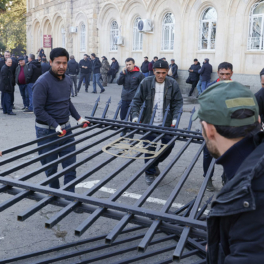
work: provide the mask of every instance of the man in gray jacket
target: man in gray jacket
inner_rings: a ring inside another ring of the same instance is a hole
[[[138,119],[141,105],[145,102],[146,104],[146,108],[141,118],[140,123],[149,124],[152,116],[153,108],[157,103],[158,108],[154,120],[154,125],[158,126],[162,125],[165,112],[168,105],[170,105],[170,110],[165,121],[165,126],[169,127],[171,126],[175,127],[177,118],[180,110],[183,105],[183,100],[177,81],[167,76],[169,68],[169,66],[167,62],[163,60],[159,60],[154,63],[153,69],[154,71],[154,76],[150,76],[144,79],[140,84],[133,100],[133,105],[132,114],[133,122],[138,122]],[[147,184],[150,185],[160,173],[158,166],[158,164],[166,159],[171,152],[175,144],[167,148],[157,161],[145,172],[145,179]],[[167,144],[172,138],[166,136],[161,139],[162,144]],[[147,140],[152,141],[158,136],[153,133],[145,139]],[[147,149],[155,152],[155,147],[151,147]],[[144,156],[149,158],[149,153]],[[145,162],[150,161],[147,158]]]
[[[23,101],[23,106],[22,110],[26,110],[29,106],[29,98],[27,90],[27,86],[26,82],[28,73],[28,66],[25,61],[24,57],[19,57],[18,62],[19,64],[16,69],[15,74],[15,83],[18,84]]]

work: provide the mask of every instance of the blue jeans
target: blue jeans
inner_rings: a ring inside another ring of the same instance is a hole
[[[202,83],[200,79],[199,81],[196,87],[197,87],[198,93],[199,96],[202,92],[202,90],[201,83]]]
[[[145,172],[150,175],[154,175],[156,172],[156,171],[155,167],[159,165],[159,163],[164,161],[170,154],[175,144],[175,141],[170,148],[169,146],[164,152],[153,164],[153,165],[148,168]],[[167,144],[172,138],[173,137],[167,136],[166,136],[161,139],[162,144]],[[148,140],[152,142],[158,135],[153,133],[153,134],[144,139],[147,140]],[[148,147],[148,150],[151,151],[155,151],[156,148],[154,147]],[[153,155],[150,154],[145,154],[145,157],[149,157]],[[151,159],[145,159],[145,163],[146,163]],[[144,143],[144,146],[148,145],[150,143]]]
[[[51,154],[45,158],[41,159],[41,163],[43,166],[51,162],[72,152],[75,151],[75,145],[68,147],[56,153]],[[43,149],[38,152],[39,154],[40,155],[55,149],[59,147],[75,141],[74,137],[61,141],[60,143],[54,143],[54,144]],[[36,127],[35,126],[37,138],[39,138],[44,137],[50,134],[54,134],[55,130]],[[65,185],[76,178],[76,171],[74,168],[72,171],[65,173],[64,178],[64,185]],[[67,159],[63,161],[62,160],[62,165],[63,169],[75,163],[76,161],[76,156]],[[38,142],[38,146],[39,146],[52,142],[53,142],[60,138],[56,135],[53,137],[49,138],[42,141]],[[48,177],[58,172],[57,171],[58,165],[48,168],[45,172],[47,177]],[[59,180],[57,179],[53,181],[48,185],[52,188],[59,189],[60,187]],[[75,188],[73,187],[68,189],[68,191],[74,192]],[[66,134],[69,135],[73,133],[70,131]],[[70,125],[65,128],[66,129],[70,128]]]
[[[95,73],[97,74],[93,74],[93,91],[96,92],[97,92],[96,87],[96,83],[98,84],[101,89],[102,92],[104,89],[100,81],[101,74],[99,73]]]
[[[27,86],[26,84],[20,84],[19,87],[21,96],[22,96],[23,103],[24,107],[29,107],[29,99],[28,95]]]
[[[149,72],[145,73],[142,74],[146,77],[148,77],[149,76]]]
[[[12,111],[12,93],[2,92],[1,99],[3,111],[4,114],[10,114]]]
[[[34,85],[34,83],[30,83],[28,84],[27,85],[27,90],[28,94],[29,102],[28,110],[33,111],[34,107],[33,106],[33,91],[32,89]]]
[[[208,81],[202,81],[201,86],[202,92],[204,92],[206,90],[207,86],[210,82],[210,80]]]

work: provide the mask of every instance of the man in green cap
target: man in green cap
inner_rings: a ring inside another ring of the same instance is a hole
[[[212,264],[222,263],[229,264],[258,264],[263,263],[264,257],[264,162],[264,133],[260,131],[260,122],[258,105],[253,93],[247,88],[238,82],[224,81],[215,84],[207,89],[199,98],[200,108],[194,115],[193,120],[199,117],[202,125],[203,135],[208,149],[212,156],[216,159],[216,163],[223,166],[226,176],[226,183],[212,204],[211,210],[207,220],[208,237],[207,252],[207,263]]]

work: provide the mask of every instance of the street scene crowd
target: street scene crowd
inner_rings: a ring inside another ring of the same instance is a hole
[[[263,160],[264,136],[262,131],[262,122],[264,122],[264,68],[260,73],[260,81],[262,88],[254,95],[248,88],[237,82],[232,81],[233,65],[228,62],[220,62],[217,70],[218,80],[211,80],[212,68],[209,59],[205,58],[202,63],[195,58],[188,71],[189,75],[186,81],[191,87],[188,97],[192,97],[196,88],[200,108],[195,114],[193,119],[200,119],[202,127],[202,134],[206,142],[206,146],[203,152],[203,168],[205,177],[213,158],[217,159],[216,163],[222,165],[224,169],[222,177],[223,188],[212,205],[211,212],[208,218],[208,257],[208,263],[257,263],[263,263],[264,257],[264,224],[263,215],[264,189]],[[64,136],[64,130],[70,128],[69,115],[76,119],[79,125],[89,125],[89,121],[80,116],[70,98],[77,96],[83,85],[86,93],[97,93],[97,85],[100,89],[100,93],[107,93],[107,84],[116,81],[118,85],[122,86],[120,119],[125,120],[128,114],[130,122],[149,124],[154,107],[157,106],[156,114],[152,125],[157,126],[175,127],[178,115],[183,105],[183,98],[177,81],[178,77],[178,67],[174,59],[159,58],[156,56],[151,60],[146,56],[140,67],[136,65],[135,61],[131,56],[125,60],[125,67],[120,71],[120,63],[113,57],[110,64],[106,56],[97,57],[95,53],[85,54],[83,59],[79,62],[63,48],[53,48],[50,54],[50,59],[46,57],[41,47],[36,55],[32,54],[17,57],[6,51],[0,61],[1,72],[0,76],[1,108],[4,114],[14,116],[16,108],[14,93],[15,86],[18,85],[23,102],[23,110],[25,114],[34,114],[36,134],[38,138],[57,133],[37,144],[46,144]],[[155,179],[160,174],[159,165],[171,154],[174,144],[165,150],[155,163],[145,171],[145,180],[147,185],[151,185]],[[55,155],[50,155],[41,160],[42,166],[76,150],[74,145]],[[65,173],[64,185],[76,178],[76,170]],[[74,156],[64,161],[62,165],[64,169],[77,161]],[[213,172],[207,186],[207,191],[214,191]],[[58,147],[54,144],[39,151],[40,155]],[[45,171],[47,178],[57,172],[57,168],[51,168]],[[50,183],[50,187],[60,189],[59,180]],[[161,144],[167,144],[172,138],[163,136]],[[75,139],[70,138],[60,142],[60,145],[66,145]],[[145,101],[145,108],[143,115],[139,117],[140,109]],[[156,137],[154,132],[145,139],[151,141]],[[164,121],[164,113],[168,106],[170,110]],[[123,131],[120,136],[125,137],[127,131]],[[68,191],[75,192],[74,187]],[[92,82],[92,90],[88,90]]]

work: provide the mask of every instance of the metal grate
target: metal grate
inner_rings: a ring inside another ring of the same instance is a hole
[[[20,159],[55,143],[48,143],[39,147],[35,147],[36,143],[54,135],[51,135],[4,150],[3,155],[8,157],[0,162],[0,192],[5,192],[14,196],[0,205],[0,211],[4,210],[26,198],[35,200],[38,202],[18,215],[17,220],[24,221],[49,204],[60,206],[61,210],[46,221],[45,228],[51,228],[74,211],[81,211],[90,215],[80,225],[75,227],[75,236],[81,236],[88,228],[92,228],[95,221],[101,217],[118,220],[116,225],[107,235],[80,241],[74,243],[0,261],[0,263],[9,263],[17,260],[34,258],[34,263],[51,263],[91,252],[96,252],[113,247],[113,250],[107,253],[98,252],[97,256],[89,258],[79,263],[90,263],[129,253],[129,258],[123,257],[108,263],[132,263],[168,252],[166,259],[156,263],[170,263],[174,260],[185,259],[196,255],[201,260],[196,263],[205,263],[206,225],[204,213],[211,201],[211,198],[201,206],[206,186],[215,162],[213,161],[195,199],[182,206],[173,213],[172,205],[182,189],[203,150],[205,143],[199,131],[191,131],[192,124],[191,117],[187,129],[178,129],[183,110],[179,114],[175,128],[152,125],[156,113],[157,105],[153,111],[150,125],[128,122],[129,113],[124,121],[117,120],[121,105],[120,101],[112,119],[105,118],[112,98],[107,101],[102,117],[94,117],[101,97],[99,97],[95,103],[92,114],[86,118],[91,122],[89,128],[83,129],[79,126],[72,127],[73,134],[60,138],[55,142],[60,142],[68,137],[79,137],[75,141],[57,148],[47,153],[20,162]],[[120,199],[123,195],[162,154],[163,150],[143,164],[139,159],[144,152],[133,151],[130,158],[124,151],[118,151],[113,155],[102,151],[108,148],[109,142],[127,142],[133,149],[141,141],[154,132],[156,138],[149,145],[156,143],[163,137],[171,137],[167,147],[181,141],[181,147],[175,156],[174,152],[169,162],[152,184],[148,187],[136,202],[132,204]],[[174,187],[160,210],[155,210],[146,206],[148,199],[172,169],[182,156],[194,143],[199,147],[196,154],[190,159],[189,164]],[[102,199],[94,196],[100,189],[116,179],[121,172],[134,165],[135,170],[109,198]],[[107,168],[107,175],[103,177],[85,193],[72,193],[67,190],[83,182],[104,168]],[[52,180],[61,178],[66,172],[89,165],[77,178],[58,189],[53,189],[47,186]],[[59,171],[48,178],[39,178],[42,172],[74,155],[78,157],[77,162]],[[43,166],[39,165],[39,161],[44,157],[53,153],[58,152],[73,144],[78,146],[82,143],[80,147],[73,152]],[[88,246],[90,242],[104,240],[107,245]],[[9,176],[21,170],[25,173],[16,179]],[[59,255],[59,251],[68,248],[72,253]],[[85,249],[76,251],[76,245],[86,245]],[[119,138],[119,134],[124,131],[128,132],[126,137]],[[131,229],[124,229],[130,224],[139,226]],[[165,112],[164,123],[170,109],[168,107]],[[94,158],[100,158],[100,163],[93,162]],[[141,117],[145,107],[143,103],[140,114]],[[156,250],[147,249],[156,244]],[[125,238],[119,239],[124,233],[128,234]],[[169,243],[166,247],[162,246],[164,241]],[[44,255],[53,252],[54,257]],[[121,249],[116,249],[116,245],[122,245]],[[110,165],[116,160],[116,166]],[[85,152],[93,148],[95,151]],[[129,235],[133,231],[137,234]],[[135,141],[130,137],[135,136]],[[126,243],[130,245],[123,247]]]

